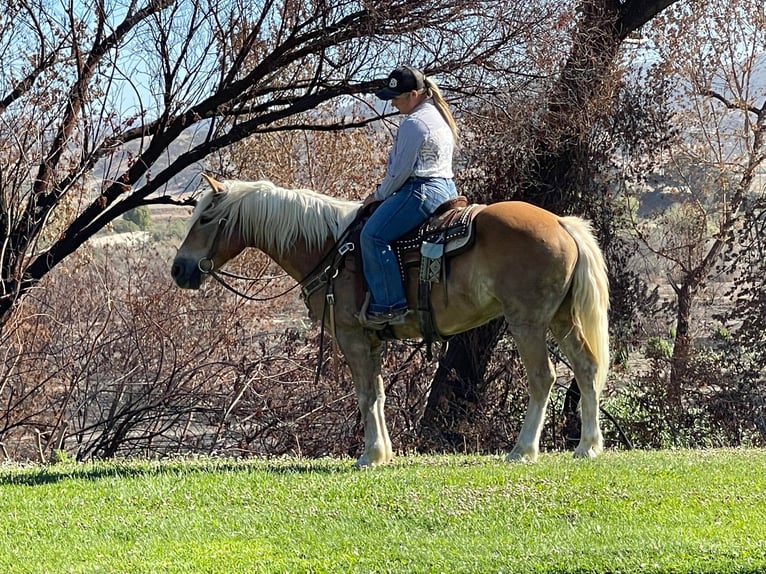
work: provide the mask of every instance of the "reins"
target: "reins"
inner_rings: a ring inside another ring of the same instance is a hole
[[[264,278],[255,278],[243,276],[224,271],[216,271],[213,258],[217,250],[221,235],[222,229],[227,222],[227,218],[221,218],[218,223],[218,227],[208,255],[200,259],[197,264],[198,268],[200,272],[211,277],[228,290],[238,296],[250,301],[261,302],[270,301],[282,297],[297,287],[297,285],[293,285],[284,291],[276,295],[265,297],[258,297],[249,295],[241,291],[234,287],[223,278],[226,277],[251,282],[255,282],[264,280]],[[274,278],[266,278],[269,280]]]
[[[247,300],[257,302],[264,302],[274,300],[286,295],[297,287],[298,283],[275,295],[264,297],[258,297],[249,295],[239,290],[226,281],[224,277],[232,278],[245,281],[254,282],[274,279],[274,277],[264,278],[252,278],[229,273],[224,271],[217,272],[212,269],[208,271],[202,271],[202,273],[209,275],[225,288],[229,291],[238,296]]]

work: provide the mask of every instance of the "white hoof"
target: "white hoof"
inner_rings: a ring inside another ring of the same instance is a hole
[[[387,456],[381,453],[380,452],[377,456],[365,453],[356,461],[355,466],[357,468],[369,468],[389,463],[393,458],[392,454]]]
[[[370,468],[376,465],[366,457],[364,456],[363,456],[358,459],[354,465],[355,468]]]
[[[538,454],[535,452],[525,453],[518,450],[515,447],[511,452],[507,454],[505,461],[508,462],[533,463],[537,462]]]
[[[601,453],[602,449],[600,447],[596,447],[583,445],[578,445],[573,454],[574,458],[587,458],[589,459],[597,457]]]

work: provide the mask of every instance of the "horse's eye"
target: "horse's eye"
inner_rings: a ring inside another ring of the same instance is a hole
[[[210,215],[208,215],[202,214],[199,219],[199,223],[202,225],[206,225],[210,223],[213,219]]]

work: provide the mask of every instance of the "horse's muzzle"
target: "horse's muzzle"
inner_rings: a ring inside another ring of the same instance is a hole
[[[178,287],[190,289],[197,289],[200,287],[202,278],[196,261],[182,258],[176,258],[172,265],[170,273],[175,282]]]

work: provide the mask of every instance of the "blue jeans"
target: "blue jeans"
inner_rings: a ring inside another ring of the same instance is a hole
[[[361,244],[364,273],[370,291],[371,299],[368,309],[370,313],[386,313],[407,308],[406,295],[396,256],[390,244],[422,223],[444,202],[458,196],[453,179],[437,178],[410,178],[397,192],[383,201],[365,225],[361,233]]]

